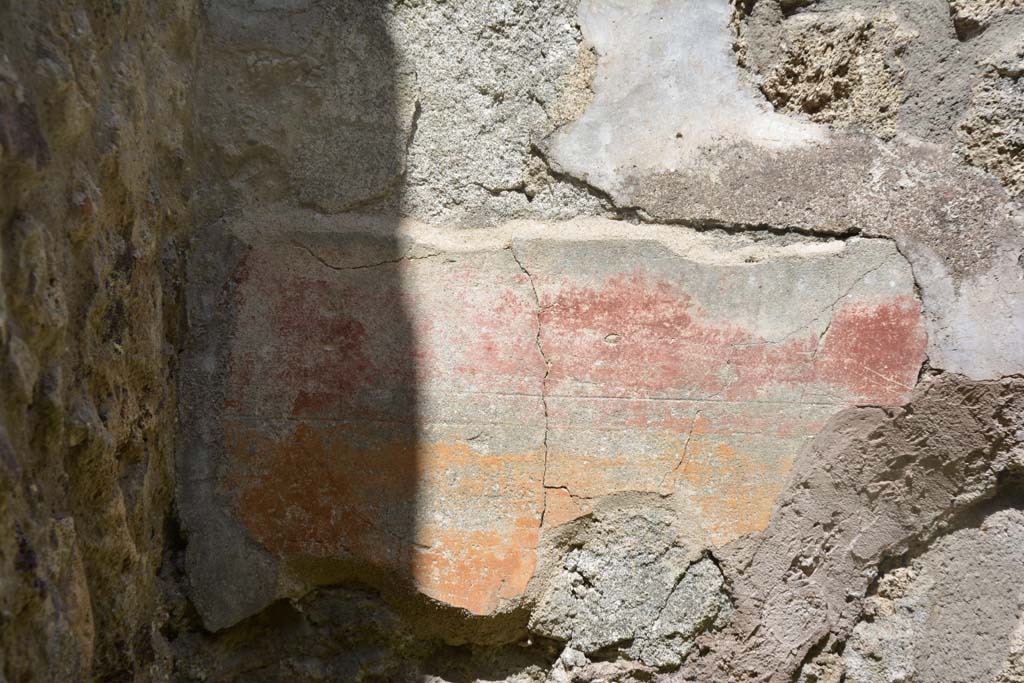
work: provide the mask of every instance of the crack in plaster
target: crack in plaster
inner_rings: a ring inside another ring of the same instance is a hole
[[[540,397],[544,414],[543,451],[544,455],[541,485],[542,489],[546,489],[548,466],[548,438],[550,426],[547,399],[547,387],[550,370],[550,363],[544,351],[542,341],[542,313],[543,309],[533,276],[522,262],[516,252],[514,242],[509,242],[508,249],[514,261],[521,271],[528,279],[537,309],[536,315],[537,329],[535,341],[537,349],[545,365],[544,375],[541,381],[541,393]],[[543,527],[546,514],[547,501],[545,495],[542,502],[542,509],[540,519],[540,526]]]
[[[541,302],[533,274],[526,267],[516,249],[513,238],[506,247],[521,272],[528,278],[536,310],[537,328],[535,343],[545,365],[540,394],[525,393],[521,395],[540,397],[544,414],[543,448],[544,454],[541,485],[542,490],[564,490],[574,501],[593,500],[589,497],[578,495],[565,485],[553,486],[548,484],[550,418],[548,408],[548,383],[551,364],[543,347],[543,312],[557,304],[545,306]],[[693,221],[675,221],[653,218],[645,214],[642,209],[637,209],[637,215],[643,223],[678,225],[698,230],[722,230],[735,233],[766,232],[776,235],[797,235],[825,240],[841,241],[860,235],[859,230],[843,234],[816,233],[798,229],[786,229],[767,226],[744,226],[706,223],[697,227]],[[811,359],[816,356],[832,325],[838,304],[869,276],[889,263],[890,258],[886,258],[860,274],[835,300],[815,314],[809,323],[786,334],[778,340],[768,340],[762,343],[769,345],[781,343],[812,324],[825,312],[830,312],[830,318],[819,335]],[[377,262],[352,266],[340,266],[330,263],[307,245],[293,240],[293,245],[303,250],[326,267],[339,271],[368,269],[410,260],[422,260],[446,255],[446,251],[438,250],[414,256],[409,254],[416,245],[410,245],[402,256]],[[704,411],[698,409],[687,433],[679,460],[662,478],[658,488],[663,490],[668,479],[676,474],[685,461],[697,422]],[[865,368],[885,381],[904,388],[911,389],[869,368]],[[695,402],[731,403],[718,399],[721,392]],[[542,528],[546,517],[547,500],[546,494],[543,500],[539,524]],[[870,239],[885,239],[893,242],[900,257],[909,263],[894,239],[882,236]],[[661,401],[684,400],[685,399],[646,398],[630,400]],[[918,281],[913,277],[915,292],[920,301]],[[622,397],[590,397],[591,398],[615,400]],[[498,191],[517,191],[517,188],[499,188]],[[834,402],[826,401],[814,405],[834,405]],[[479,185],[486,190],[495,190]]]
[[[843,241],[860,236],[893,239],[884,235],[870,235],[863,233],[860,228],[851,228],[839,231],[820,230],[795,226],[776,226],[765,223],[760,224],[723,221],[712,219],[686,219],[655,215],[636,205],[620,205],[609,192],[585,179],[556,167],[540,147],[534,144],[531,148],[531,154],[540,160],[555,179],[572,185],[581,189],[597,199],[607,206],[612,219],[630,222],[657,225],[675,225],[689,228],[699,232],[709,232],[720,231],[729,234],[752,234],[763,233],[778,236],[789,236],[796,235],[825,240]]]
[[[351,266],[339,266],[331,263],[322,257],[307,245],[293,239],[290,244],[304,251],[317,261],[327,268],[337,271],[347,271],[368,269],[388,265],[396,264],[405,261],[420,260],[432,258],[444,255],[444,252],[438,251],[428,253],[420,255],[408,255],[414,245],[409,246],[404,254],[399,257],[366,264],[362,264]]]
[[[848,297],[855,288],[865,281],[867,277],[881,269],[890,259],[887,257],[861,274],[835,299],[827,306],[818,311],[808,324],[792,331],[773,343],[780,343],[786,341],[799,332],[815,322],[826,310],[830,313],[828,321],[824,329],[819,335],[811,359],[815,359],[825,338],[830,330],[836,315],[836,308],[840,301]]]
[[[915,296],[922,306],[922,314],[927,316],[927,309],[925,305],[925,301],[923,289],[920,283],[914,260],[908,256],[905,252],[900,240],[890,237],[897,252],[908,264]],[[924,352],[924,359],[914,386],[920,383],[925,374],[926,370],[933,370],[930,358],[928,354],[929,345],[926,345]],[[937,369],[939,374],[944,371]]]
[[[698,409],[692,421],[684,442],[682,451],[680,455],[679,461],[673,468],[673,469],[664,475],[659,485],[659,489],[663,488],[668,478],[674,476],[682,466],[686,460],[690,443],[698,421],[702,414],[703,410]],[[665,496],[672,495],[669,492]]]

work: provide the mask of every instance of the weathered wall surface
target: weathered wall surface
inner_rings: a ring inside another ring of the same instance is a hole
[[[317,220],[318,232],[292,229],[304,217],[288,212],[255,229],[236,278],[234,327],[224,359],[226,403],[206,420],[218,423],[226,438],[218,475],[194,488],[229,492],[229,507],[246,531],[230,541],[240,549],[254,539],[285,565],[317,560],[316,571],[279,567],[273,584],[318,583],[328,564],[356,559],[409,575],[424,594],[475,614],[490,614],[527,592],[541,535],[590,511],[603,498],[624,492],[661,494],[690,519],[695,543],[715,548],[763,527],[795,456],[834,414],[853,404],[895,405],[906,401],[923,362],[926,334],[909,266],[889,241],[854,238],[847,242],[717,235],[717,239],[681,228],[644,228],[596,218],[570,224],[524,223],[501,230],[454,230],[408,225],[398,235],[410,256],[381,263],[377,254],[355,255],[350,245],[381,238],[367,228]],[[404,306],[413,340],[413,363],[394,352],[392,321]],[[393,399],[393,386],[416,381],[416,411]],[[238,619],[225,608],[203,604],[213,624]],[[224,591],[221,572],[196,578]],[[253,589],[270,598],[288,590],[271,586]]]
[[[842,680],[973,680],[1014,675],[1017,603],[986,611],[986,575],[1012,583],[1013,551],[982,550],[984,528],[1015,539],[1021,402],[1018,377],[1024,368],[1024,244],[1020,214],[1020,64],[1024,8],[1012,3],[585,0],[578,2],[416,3],[213,3],[209,9],[199,101],[212,184],[225,188],[193,274],[193,340],[183,375],[187,403],[180,489],[190,548],[182,564],[199,621],[220,634],[182,638],[189,675],[230,679],[280,629],[288,644],[246,669],[246,676],[472,680]],[[978,655],[958,660],[945,644],[954,619],[975,634]],[[325,615],[354,611],[373,619],[375,636],[357,635]],[[966,575],[965,559],[978,552],[992,559]],[[338,583],[368,587],[367,595],[324,588]]]
[[[647,13],[615,3],[584,3],[583,31],[609,58],[596,74],[594,103],[580,119],[560,129],[549,142],[549,155],[558,168],[583,178],[608,193],[618,205],[633,207],[652,218],[806,230],[826,234],[856,233],[894,238],[914,268],[929,325],[929,358],[934,367],[984,380],[1019,371],[1023,365],[1020,218],[1010,210],[1011,174],[1019,171],[1020,155],[1012,152],[1021,124],[1009,99],[997,113],[992,90],[1008,93],[1019,87],[1013,65],[1020,61],[1019,14],[1012,14],[967,44],[959,43],[945,2],[916,3],[813,3],[802,12],[786,12],[776,3],[754,3],[750,16],[737,18],[740,34],[734,42],[724,29],[730,10],[721,3],[646,3]],[[856,64],[833,67],[852,80],[857,70],[884,72],[879,81],[906,71],[895,93],[900,107],[891,113],[894,141],[859,132],[877,127],[875,109],[891,107],[869,77],[839,84],[825,71],[830,59]],[[755,81],[784,112],[799,97],[809,98],[799,109],[837,125],[832,130],[765,110],[758,92],[743,82]],[[986,167],[982,154],[1005,148],[1003,183],[963,162],[972,160],[996,173],[996,155]],[[870,24],[872,32],[851,43],[839,34]],[[885,52],[889,67],[871,66],[870,49]],[[970,137],[979,115],[999,120]],[[741,73],[733,53],[739,49],[751,71]],[[790,62],[813,59],[816,48],[823,56],[809,68]],[[976,87],[975,101],[956,100]],[[857,98],[870,92],[870,107]],[[700,69],[676,68],[698,62]]]
[[[1015,551],[997,549],[1020,534],[1017,506],[1024,340],[1019,92],[1024,8],[1014,4],[931,1],[583,2],[210,3],[198,95],[208,185],[220,191],[205,207],[202,251],[193,262],[179,491],[189,550],[179,561],[196,614],[182,616],[178,648],[186,677],[258,680],[379,677],[389,680],[819,680],[992,680],[1020,669],[1016,600],[989,610],[985,576],[1010,584]],[[971,658],[956,658],[946,644],[955,620],[980,644]],[[374,624],[363,634],[340,622],[355,612]]]
[[[974,384],[952,375],[923,382],[907,406],[894,410],[863,408],[845,412],[804,452],[766,530],[719,553],[725,575],[729,578],[736,610],[728,629],[708,644],[709,653],[688,665],[681,679],[792,681],[806,661],[813,665],[803,672],[805,680],[842,680],[834,670],[846,664],[849,680],[893,680],[856,666],[866,655],[864,622],[875,621],[876,592],[884,598],[886,578],[878,579],[888,566],[943,564],[942,555],[973,553],[975,532],[959,530],[972,527],[987,503],[990,512],[1020,505],[1020,493],[1012,484],[1020,471],[1022,410],[1019,379]],[[972,602],[969,590],[951,587],[965,579],[949,561],[942,571],[946,588],[919,587],[942,617],[930,617],[926,607],[917,617],[940,630],[956,620],[961,638],[983,640],[992,659],[981,663],[984,652],[950,661],[949,643],[920,631],[891,628],[886,649],[896,650],[910,646],[919,668],[909,671],[917,680],[992,680],[975,675],[985,667],[999,667],[1007,656],[1014,625],[998,611],[986,611],[983,602]],[[1012,562],[994,554],[975,558],[972,576],[995,587],[1005,579],[999,562]],[[932,668],[927,663],[945,658],[951,666]],[[959,612],[976,610],[974,618],[955,617]],[[1006,630],[995,634],[1001,619]]]
[[[184,186],[190,171],[190,97],[197,19],[192,2],[0,2],[0,363],[0,681],[166,680],[169,662],[159,629],[157,572],[163,556],[165,523],[173,489],[173,448],[176,425],[174,382],[185,240],[190,220]]]
[[[0,4],[1,354],[4,363],[0,452],[0,680],[355,681],[1016,681],[1024,670],[1020,584],[1024,375],[1024,4],[1015,0],[211,0]]]

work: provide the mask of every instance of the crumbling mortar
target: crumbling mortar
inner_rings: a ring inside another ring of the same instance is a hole
[[[610,214],[612,218],[630,220],[632,210],[619,208],[610,194],[588,182],[571,174],[556,169],[552,164],[540,146],[533,144],[530,149],[530,154],[542,162],[551,176],[557,180],[568,184],[584,192],[598,200]],[[639,222],[637,219],[629,222]]]
[[[827,632],[814,644],[808,649],[799,665],[795,667],[790,678],[791,683],[799,683],[805,667],[831,648],[834,649],[838,646],[844,649],[845,645],[845,638],[841,640],[835,638],[831,632]],[[845,671],[841,673],[837,683],[843,683],[846,679]]]
[[[859,228],[852,228],[840,231],[832,231],[793,226],[777,226],[764,223],[760,224],[731,222],[712,219],[683,219],[653,215],[641,208],[631,208],[630,211],[635,211],[641,223],[668,225],[677,225],[689,228],[698,232],[718,232],[730,235],[755,235],[790,236],[797,235],[824,241],[845,241],[855,237],[865,237],[886,238],[886,236],[865,233]]]
[[[728,572],[726,572],[721,562],[710,547],[704,550],[702,557],[709,560],[717,568],[723,579],[721,591],[729,601],[730,607],[735,606],[732,596],[732,583]]]
[[[484,190],[493,196],[499,196],[507,193],[522,194],[529,203],[533,201],[534,195],[527,190],[525,182],[521,182],[515,185],[506,187],[491,187],[479,182],[475,181],[471,184]]]

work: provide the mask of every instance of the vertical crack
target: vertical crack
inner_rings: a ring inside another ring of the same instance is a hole
[[[541,488],[543,497],[540,521],[540,526],[543,527],[546,512],[547,498],[546,492],[548,464],[548,435],[550,426],[547,399],[547,387],[550,371],[550,362],[545,354],[542,342],[542,307],[535,281],[529,270],[525,267],[515,249],[514,242],[510,241],[508,247],[513,259],[521,271],[528,279],[536,306],[536,315],[537,327],[535,343],[539,353],[544,363],[544,373],[541,383],[541,400],[544,417],[543,446],[543,466]]]
[[[703,411],[700,409],[697,410],[689,428],[678,463],[673,468],[670,472],[666,473],[659,486],[659,489],[664,490],[663,488],[669,477],[674,477],[678,471],[686,461],[690,444],[694,431]]]

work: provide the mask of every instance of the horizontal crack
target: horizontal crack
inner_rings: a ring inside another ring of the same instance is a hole
[[[640,207],[631,207],[637,214],[640,222],[648,224],[678,225],[702,232],[718,231],[730,234],[768,234],[776,236],[784,236],[797,235],[822,240],[843,241],[856,237],[867,236],[858,227],[840,231],[819,230],[795,226],[777,226],[769,224],[761,224],[723,221],[712,219],[683,219],[658,216],[650,214]]]
[[[393,258],[370,263],[351,266],[341,266],[330,263],[305,244],[292,240],[292,245],[303,250],[324,266],[335,271],[348,271],[368,269],[408,261],[427,259],[443,255],[443,252],[432,252],[414,256],[406,254]]]

